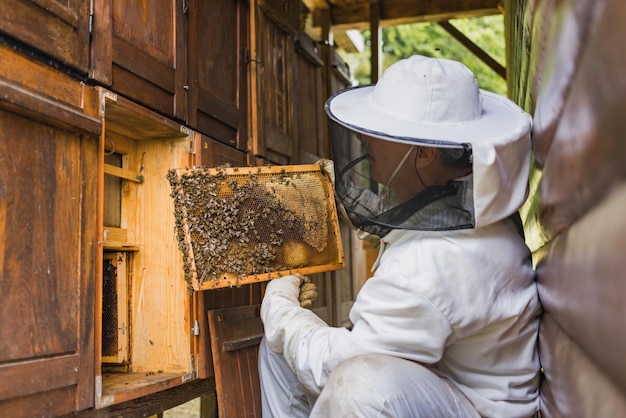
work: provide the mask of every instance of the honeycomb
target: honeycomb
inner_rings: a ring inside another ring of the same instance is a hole
[[[119,343],[118,338],[118,306],[117,283],[117,269],[114,259],[105,259],[103,265],[103,281],[102,324],[102,356],[107,357],[113,357],[117,356]]]
[[[330,182],[317,165],[283,166],[234,168],[228,167],[169,170],[168,177],[172,191],[179,249],[183,254],[185,277],[191,289],[196,290],[235,286],[255,281],[268,280],[285,274],[310,273],[332,270],[343,267],[343,256],[338,229],[338,221]]]

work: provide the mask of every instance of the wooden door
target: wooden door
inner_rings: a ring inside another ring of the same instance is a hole
[[[187,118],[186,28],[187,20],[185,15],[187,2],[176,0],[144,0],[140,1],[128,0],[93,0],[94,13],[90,73],[91,77],[114,91],[163,114],[185,122]]]
[[[189,66],[189,125],[200,132],[239,150],[247,151],[248,123],[248,88],[247,65],[249,50],[249,3],[242,0],[217,0],[209,2],[197,0],[190,0],[188,60]]]
[[[89,62],[89,0],[69,0],[65,1],[53,0],[1,0],[0,5],[0,31],[21,42],[49,56],[63,64],[78,70],[83,73],[87,73]]]
[[[322,58],[323,51],[321,45],[313,40],[303,31],[298,31],[295,39],[296,71],[297,76],[294,102],[295,106],[294,112],[297,116],[293,122],[296,123],[298,158],[299,163],[314,163],[323,157],[329,157],[326,144],[323,126],[326,120],[324,109],[324,99],[325,90],[323,82],[324,62]]]
[[[55,416],[90,407],[94,401],[94,294],[96,247],[96,170],[100,121],[83,114],[83,86],[69,77],[0,47],[2,59],[12,63],[13,71],[0,70],[0,392],[0,415],[9,417]],[[51,91],[55,89],[58,100],[49,99]]]
[[[251,88],[252,100],[251,114],[253,149],[253,153],[271,164],[293,164],[297,159],[297,151],[294,105],[294,87],[295,75],[293,70],[295,66],[294,51],[294,35],[296,31],[297,17],[295,20],[293,8],[296,2],[281,2],[277,0],[256,0],[252,21],[253,34],[251,40]]]

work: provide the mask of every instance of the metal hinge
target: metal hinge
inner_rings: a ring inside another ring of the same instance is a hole
[[[200,331],[199,324],[197,320],[194,320],[194,324],[192,329],[193,333],[194,336],[198,336],[200,335]]]
[[[89,29],[88,27],[89,34],[92,34],[93,32],[94,11],[94,4],[93,0],[91,2],[90,0],[89,13]]]
[[[262,62],[254,57],[252,57],[251,52],[249,49],[246,49],[245,52],[245,63],[248,64],[252,62],[255,62],[260,65],[262,64]]]

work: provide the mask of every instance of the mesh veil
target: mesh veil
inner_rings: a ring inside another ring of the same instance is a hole
[[[371,167],[367,157],[367,144],[359,140],[353,132],[334,121],[330,121],[331,141],[335,171],[335,192],[337,203],[343,207],[353,226],[362,231],[382,237],[393,229],[424,230],[440,231],[470,228],[474,227],[473,180],[472,174],[449,182],[442,186],[430,186],[408,200],[400,201],[393,191],[370,179]],[[417,176],[405,181],[419,181]]]

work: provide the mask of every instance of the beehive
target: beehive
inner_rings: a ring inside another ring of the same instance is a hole
[[[317,164],[283,166],[198,168],[171,170],[168,175],[174,201],[178,244],[184,258],[185,278],[193,291],[235,286],[270,279],[289,274],[310,274],[342,268],[344,263],[335,202],[330,181]]]

